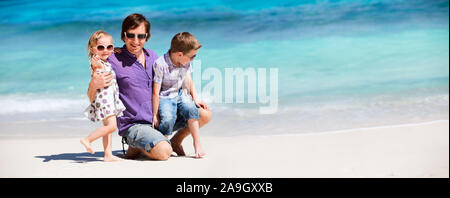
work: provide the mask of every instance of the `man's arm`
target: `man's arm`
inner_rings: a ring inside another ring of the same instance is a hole
[[[152,127],[154,128],[159,126],[159,119],[158,115],[159,105],[159,95],[161,87],[161,84],[156,82],[154,82],[153,85],[153,94],[152,98],[153,112],[153,118]]]
[[[91,103],[94,102],[97,90],[98,89],[112,85],[112,80],[113,76],[111,73],[107,73],[97,74],[95,71],[92,76],[92,78],[89,84],[89,86],[87,96],[88,96]]]

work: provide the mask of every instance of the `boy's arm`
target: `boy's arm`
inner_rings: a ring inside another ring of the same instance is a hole
[[[156,82],[154,82],[153,85],[152,106],[153,104],[153,118],[152,127],[154,128],[159,126],[159,119],[158,115],[159,105],[159,95],[161,87],[161,84]]]
[[[153,77],[153,92],[152,96],[153,118],[152,126],[153,128],[157,128],[159,125],[159,117],[158,113],[159,107],[159,96],[161,88],[162,80],[164,75],[163,71],[163,67],[156,62],[155,62],[152,67],[153,67],[154,76]]]
[[[210,109],[209,108],[207,104],[202,102],[198,100],[194,85],[193,81],[189,72],[186,77],[186,80],[188,84],[190,92],[190,96],[191,95],[193,100],[197,107],[200,107],[206,110]]]
[[[186,82],[189,88],[190,94],[191,95],[194,102],[197,103],[196,100],[197,102],[197,97],[193,81],[190,74],[188,73],[186,76]]]

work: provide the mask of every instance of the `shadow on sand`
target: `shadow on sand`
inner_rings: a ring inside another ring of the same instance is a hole
[[[87,152],[82,152],[84,153],[65,153],[53,155],[43,156],[35,156],[35,158],[42,158],[44,163],[45,162],[49,162],[53,160],[67,160],[72,161],[75,163],[82,163],[99,161],[103,161],[104,156],[104,152],[96,152],[93,154],[91,154]],[[124,156],[122,150],[115,150],[117,151],[112,151],[113,155],[118,156],[116,157],[124,158]]]
[[[103,161],[104,156],[104,152],[96,152],[93,154],[91,154],[87,152],[82,152],[84,153],[65,153],[53,155],[43,156],[35,156],[35,158],[42,158],[44,163],[45,162],[49,162],[53,160],[58,160],[73,161],[73,163],[85,163],[90,162]],[[138,154],[140,155],[135,158],[131,160],[142,161],[159,161],[157,160],[153,160],[148,158],[142,154]],[[126,159],[124,155],[122,150],[115,150],[117,151],[112,151],[113,155],[114,155],[123,159]],[[171,157],[183,158],[187,158],[198,159],[193,156],[177,156],[172,154]]]

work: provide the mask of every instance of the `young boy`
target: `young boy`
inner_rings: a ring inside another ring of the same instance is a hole
[[[199,117],[198,108],[199,106],[193,82],[191,76],[192,68],[190,63],[196,55],[198,50],[202,46],[193,35],[188,32],[182,32],[175,35],[171,42],[171,46],[168,52],[156,60],[153,66],[154,73],[153,98],[153,127],[158,129],[167,137],[172,133],[176,120],[181,118],[187,120],[188,128],[192,135],[196,158],[200,158],[206,155],[200,143],[199,130]],[[188,88],[190,96],[185,93],[182,88],[183,83]]]

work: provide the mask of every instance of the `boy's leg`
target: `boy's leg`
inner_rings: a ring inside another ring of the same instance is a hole
[[[195,158],[199,158],[205,155],[205,152],[204,152],[200,142],[199,127],[199,111],[195,104],[189,96],[183,95],[181,95],[179,100],[178,107],[178,111],[180,116],[182,116],[187,122],[190,133],[191,132],[193,139],[193,143],[195,151]]]
[[[184,95],[178,96],[177,101],[178,116],[182,116],[186,121],[192,119],[199,119],[199,113],[198,109],[193,101],[190,96]]]
[[[177,129],[184,128],[177,132],[171,140],[173,149],[177,154],[179,156],[184,156],[185,154],[181,144],[183,140],[187,136],[192,133],[194,141],[194,145],[196,152],[199,151],[203,153],[201,147],[199,143],[199,123],[200,125],[199,109],[192,100],[190,96],[182,94],[181,93],[177,101],[178,111],[178,118],[174,130],[179,130]],[[202,119],[202,125],[206,123]]]
[[[160,99],[159,109],[158,114],[159,112],[160,122],[158,128],[159,131],[165,135],[169,135],[172,133],[177,117],[177,105],[175,100],[171,99]]]
[[[173,151],[177,153],[178,156],[185,156],[185,153],[183,148],[182,145],[183,140],[189,135],[192,134],[187,126],[187,121],[183,119],[179,119],[176,123],[174,129],[175,130],[181,129],[170,139],[172,145]],[[212,117],[212,113],[210,110],[206,110],[202,108],[199,108],[199,118],[200,116],[199,122],[199,126],[200,128],[209,123]]]
[[[206,155],[200,142],[199,128],[198,119],[189,119],[188,122],[188,127],[190,132],[191,132],[193,139],[193,143],[195,151],[195,156],[196,158],[200,158]]]

